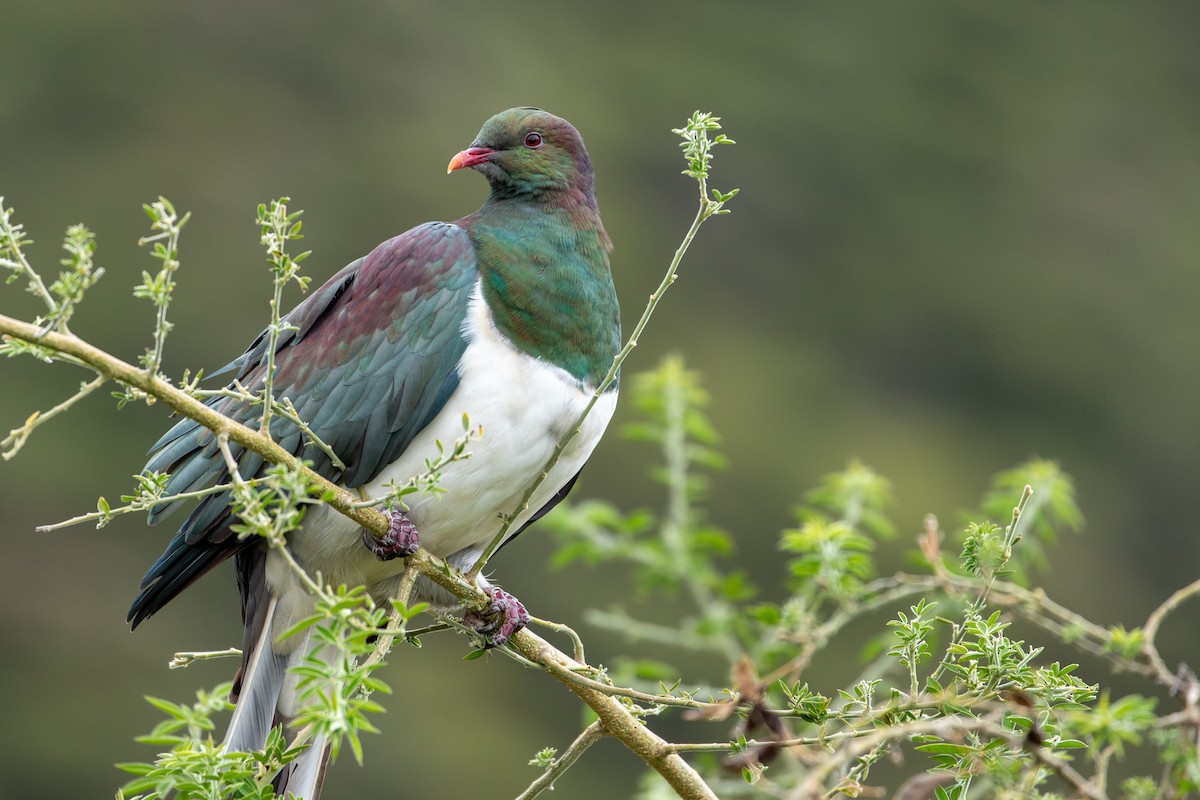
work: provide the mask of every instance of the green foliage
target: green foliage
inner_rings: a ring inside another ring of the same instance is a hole
[[[713,188],[711,201],[708,197],[707,185],[712,159],[712,147],[722,144],[735,144],[726,135],[716,132],[721,130],[719,118],[710,113],[696,111],[683,127],[672,131],[683,139],[679,146],[683,149],[688,168],[681,173],[696,180],[699,184],[701,201],[705,216],[729,213],[721,207],[739,192],[737,188],[724,193]],[[710,140],[709,133],[715,134]]]
[[[267,327],[268,340],[265,352],[267,361],[264,372],[262,393],[263,407],[260,430],[265,435],[269,435],[271,415],[274,409],[273,382],[276,374],[275,355],[279,335],[296,327],[283,321],[281,316],[282,292],[289,283],[295,282],[302,291],[306,291],[310,278],[299,275],[299,263],[310,255],[311,251],[306,251],[292,257],[287,250],[288,243],[302,238],[301,210],[289,212],[287,204],[291,198],[284,197],[271,201],[269,206],[260,203],[257,210],[257,219],[261,232],[260,242],[267,252],[273,279],[273,294],[270,304],[270,322]]]
[[[137,738],[138,742],[169,750],[161,753],[154,763],[134,762],[118,764],[119,769],[136,776],[117,793],[118,800],[163,800],[169,796],[184,800],[267,800],[276,797],[269,783],[280,768],[295,759],[303,747],[289,747],[280,731],[273,731],[262,751],[255,753],[228,752],[210,736],[215,727],[213,715],[233,707],[224,698],[232,687],[227,682],[210,691],[198,691],[195,704],[183,705],[147,696],[148,702],[167,716],[149,734]]]
[[[1156,699],[1143,697],[1139,695],[1129,695],[1111,702],[1109,691],[1104,691],[1094,707],[1076,715],[1076,729],[1099,749],[1111,748],[1118,757],[1124,756],[1125,745],[1139,745],[1142,740],[1142,734],[1159,720],[1154,711],[1157,704]]]
[[[29,262],[24,251],[34,243],[27,235],[22,224],[12,221],[12,208],[4,205],[4,198],[0,195],[0,267],[11,272],[6,279],[6,285],[25,277],[27,291],[40,298],[47,307],[47,312],[35,320],[35,324],[47,331],[66,332],[68,323],[87,290],[103,276],[104,270],[93,265],[96,246],[94,234],[83,225],[72,225],[66,231],[62,245],[67,254],[59,263],[65,268],[47,288],[42,278]],[[47,361],[56,360],[56,356],[29,343],[22,344],[6,338],[0,348],[0,352],[13,355],[26,353],[36,355]]]
[[[551,560],[558,569],[580,559],[592,564],[610,561],[632,562],[639,577],[639,587],[645,594],[656,590],[685,591],[696,601],[698,614],[683,620],[683,627],[696,647],[734,653],[738,648],[736,629],[739,625],[732,603],[752,598],[755,592],[740,571],[720,570],[715,561],[731,554],[734,546],[728,533],[705,522],[701,510],[694,505],[706,494],[707,476],[695,470],[719,468],[725,464],[713,448],[718,438],[701,410],[709,402],[696,373],[687,369],[678,357],[666,359],[657,371],[636,377],[632,384],[632,403],[642,412],[642,418],[626,427],[626,436],[656,445],[666,466],[652,470],[652,477],[666,486],[669,501],[663,517],[642,509],[624,513],[607,503],[563,504],[543,522],[565,542]],[[610,625],[637,627],[638,622],[615,611]]]
[[[1158,795],[1158,786],[1154,779],[1146,776],[1137,776],[1121,781],[1121,791],[1126,800],[1154,800]]]
[[[894,535],[894,529],[884,510],[892,504],[891,484],[888,480],[857,460],[852,460],[844,470],[824,475],[821,485],[807,492],[805,496],[806,503],[797,510],[797,515],[802,519],[818,516],[841,520],[852,529],[862,529],[865,533],[877,538],[886,538]]]
[[[0,197],[0,265],[12,273],[6,279],[6,284],[12,284],[24,276],[30,281],[26,290],[37,295],[43,292],[37,287],[41,282],[40,276],[29,266],[23,254],[24,250],[33,244],[24,229],[24,225],[13,221],[13,208],[4,205],[3,197]]]
[[[1118,625],[1108,628],[1109,638],[1104,644],[1104,650],[1126,659],[1133,659],[1142,653],[1145,643],[1144,632],[1139,628],[1127,632],[1123,626]]]
[[[67,229],[62,246],[68,255],[59,262],[65,268],[50,286],[50,291],[57,301],[57,308],[47,316],[46,323],[53,327],[65,329],[75,309],[83,299],[85,292],[103,276],[105,270],[94,266],[93,259],[96,247],[94,234],[82,225],[72,225]]]
[[[962,567],[968,574],[988,581],[1007,574],[1004,570],[1013,552],[1007,543],[1004,531],[991,521],[968,523],[964,536],[961,558]]]
[[[818,726],[824,725],[829,718],[830,698],[812,691],[807,683],[802,686],[797,684],[790,687],[786,683],[781,683],[780,688],[783,692],[790,710],[800,719]]]
[[[237,472],[236,463],[229,458],[231,474],[234,478],[232,489],[231,505],[240,522],[230,527],[241,538],[260,536],[273,546],[282,547],[287,533],[299,527],[304,515],[304,505],[309,502],[310,487],[301,470],[294,470],[282,465],[274,465],[268,468],[261,483],[252,484],[242,479]]]
[[[980,512],[984,518],[1007,520],[1013,509],[1013,498],[1021,496],[1025,486],[1032,491],[1024,512],[1026,518],[1014,526],[1019,528],[1012,542],[1022,541],[1022,546],[1012,551],[1006,560],[1006,567],[1017,580],[1027,582],[1031,569],[1045,569],[1047,565],[1046,548],[1056,542],[1059,534],[1064,531],[1077,531],[1083,526],[1083,517],[1076,503],[1073,481],[1055,462],[1038,459],[1033,459],[1012,469],[998,473],[983,499]]]
[[[780,550],[797,556],[786,562],[795,580],[791,584],[795,600],[814,607],[826,602],[844,605],[860,592],[864,584],[874,573],[872,554],[877,539],[892,536],[893,529],[883,512],[892,501],[889,481],[857,461],[852,461],[844,471],[826,474],[819,486],[806,493],[804,503],[795,510],[800,526],[782,531],[780,538]]]
[[[528,762],[530,766],[538,767],[543,769],[551,766],[557,753],[557,748],[549,747],[540,751]]]
[[[374,638],[386,623],[386,611],[375,607],[364,588],[339,586],[335,591],[323,591],[314,614],[286,633],[290,637],[310,630],[313,640],[325,646],[309,653],[301,665],[291,671],[300,676],[299,697],[303,704],[295,722],[300,727],[311,725],[315,733],[330,741],[332,758],[336,758],[344,741],[349,744],[357,762],[362,764],[363,754],[360,733],[378,733],[367,715],[381,712],[384,708],[370,698],[373,693],[391,694],[389,686],[371,674],[384,663],[380,660],[359,662],[373,650]]]
[[[299,264],[310,255],[312,251],[305,251],[294,256],[289,255],[287,251],[288,242],[302,239],[302,210],[288,211],[289,197],[282,197],[257,207],[257,222],[261,230],[260,244],[265,248],[275,281],[281,288],[294,280],[302,291],[307,291],[310,278],[299,274]]]
[[[1154,701],[1134,694],[1113,703],[1092,683],[1076,676],[1077,665],[1042,659],[1045,648],[1012,636],[1013,612],[1080,647],[1108,654],[1115,668],[1148,675],[1142,630],[1101,629],[1007,579],[1025,576],[1034,561],[1021,556],[1022,547],[1050,542],[1057,531],[1081,524],[1070,480],[1049,462],[1036,461],[998,475],[983,502],[1000,520],[982,518],[965,524],[960,557],[952,562],[940,551],[941,533],[932,517],[919,544],[930,575],[898,574],[876,579],[872,555],[878,540],[894,531],[884,512],[892,500],[888,481],[858,462],[825,477],[798,510],[799,526],[780,532],[780,550],[788,555],[783,595],[705,593],[730,573],[731,538],[724,534],[722,548],[705,547],[703,492],[694,489],[692,470],[722,463],[709,453],[719,439],[702,415],[706,398],[692,373],[674,358],[633,382],[633,402],[643,416],[625,428],[627,436],[659,445],[664,463],[650,474],[667,488],[666,513],[624,512],[602,501],[563,505],[546,519],[562,543],[553,563],[632,563],[638,591],[651,607],[658,592],[690,586],[695,612],[671,624],[618,608],[589,616],[589,621],[620,630],[630,638],[693,650],[708,649],[730,655],[728,669],[743,676],[733,688],[711,690],[704,708],[728,708],[729,697],[741,698],[728,742],[688,748],[726,752],[725,769],[738,768],[745,780],[721,783],[720,765],[710,761],[702,774],[723,796],[858,796],[870,790],[873,767],[909,748],[927,758],[929,771],[948,776],[931,791],[938,797],[1063,797],[1105,779],[1112,764],[1143,743],[1146,732],[1176,734],[1153,739],[1166,770],[1161,781],[1129,783],[1130,795],[1152,796],[1168,787],[1186,797],[1196,774],[1196,753],[1185,734],[1156,715]],[[866,620],[908,598],[907,610],[893,611],[886,654],[867,665],[861,677],[843,686],[817,687],[804,678],[807,668],[853,621]],[[679,686],[708,686],[711,677],[644,661],[615,675],[658,696],[662,711],[682,700],[704,701],[704,690],[681,692]],[[775,742],[824,748],[820,761],[778,766]],[[674,452],[703,447],[704,459],[672,458]],[[1107,756],[1077,763],[1079,754],[1107,752]],[[761,736],[749,738],[744,731],[757,720]],[[1090,779],[1079,771],[1090,766],[1096,775]]]
[[[1164,766],[1165,773],[1161,783],[1174,792],[1176,797],[1188,797],[1200,791],[1200,753],[1194,732],[1186,727],[1165,727],[1159,726],[1149,731],[1149,737],[1158,752],[1158,758]]]
[[[384,710],[371,696],[376,693],[389,694],[391,688],[372,674],[384,663],[376,654],[377,637],[398,632],[388,628],[388,611],[377,608],[363,587],[330,587],[317,583],[301,569],[284,546],[286,534],[300,525],[306,505],[315,502],[303,472],[278,465],[270,467],[258,482],[243,481],[230,457],[232,506],[240,521],[232,528],[240,537],[259,536],[282,554],[315,596],[315,612],[281,635],[305,638],[318,645],[292,672],[297,675],[300,710],[293,723],[295,738],[290,741],[276,728],[262,751],[250,754],[227,752],[203,733],[214,729],[209,715],[229,705],[206,693],[195,706],[185,707],[154,699],[150,702],[170,715],[143,743],[172,746],[152,764],[121,765],[142,777],[126,786],[125,792],[145,792],[147,800],[175,791],[180,798],[273,798],[270,779],[317,735],[328,741],[333,759],[347,743],[357,761],[363,762],[361,734],[377,732],[368,715]],[[144,506],[160,499],[163,481],[160,475],[139,476],[141,496],[129,499]],[[393,613],[402,625],[428,606],[409,608],[399,599]]]
[[[179,241],[182,229],[190,218],[190,212],[179,216],[171,202],[161,196],[154,202],[142,206],[151,222],[152,234],[139,240],[139,245],[153,244],[152,256],[162,264],[154,276],[143,270],[143,281],[132,290],[135,297],[151,300],[156,310],[154,344],[139,360],[150,376],[158,376],[167,335],[173,328],[166,315],[175,289],[174,274],[180,266],[179,255]]]
[[[827,597],[840,604],[844,604],[861,591],[864,581],[872,574],[872,563],[868,554],[874,547],[873,541],[843,521],[829,521],[814,516],[799,528],[784,531],[780,541],[780,549],[799,556],[788,561],[791,572],[798,580],[795,584],[798,592],[810,598]]]
[[[902,611],[897,614],[898,619],[886,623],[893,629],[897,642],[888,652],[890,656],[895,656],[908,671],[911,679],[909,696],[916,696],[919,691],[917,672],[917,667],[931,656],[929,636],[934,627],[931,617],[931,611],[938,603],[927,603],[923,597],[917,604],[911,607],[911,618]]]

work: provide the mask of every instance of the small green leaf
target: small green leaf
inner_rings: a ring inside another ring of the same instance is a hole
[[[934,743],[919,745],[914,748],[921,752],[932,754],[962,756],[971,752],[971,748],[967,746],[943,742]]]
[[[1076,739],[1064,739],[1053,745],[1053,749],[1058,750],[1086,749],[1087,747],[1086,743]]]

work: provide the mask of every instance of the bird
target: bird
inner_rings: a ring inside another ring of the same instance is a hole
[[[420,474],[437,445],[461,437],[463,414],[484,433],[469,445],[470,457],[445,467],[438,495],[422,495],[389,514],[389,535],[378,539],[326,505],[312,507],[285,544],[298,563],[330,585],[363,585],[378,604],[396,594],[406,556],[419,545],[463,571],[483,552],[595,394],[621,347],[620,311],[610,268],[611,241],[600,219],[593,166],[578,130],[566,120],[532,106],[501,111],[486,121],[470,146],[453,156],[446,172],[471,169],[486,177],[490,193],[478,211],[451,222],[429,222],[387,240],[339,271],[285,315],[274,353],[274,396],[289,399],[312,433],[336,453],[343,467],[307,443],[301,428],[276,414],[268,426],[273,439],[331,481],[367,496],[380,496],[389,482]],[[279,553],[257,537],[239,538],[227,491],[201,498],[142,581],[126,618],[134,629],[216,565],[232,557],[241,600],[244,654],[230,696],[236,705],[224,745],[233,752],[259,749],[275,725],[287,725],[299,709],[292,667],[303,660],[310,643],[277,636],[313,612],[314,600]],[[151,447],[146,470],[169,473],[164,497],[227,483],[232,477],[214,434],[191,419],[181,420]],[[599,396],[578,432],[511,526],[506,543],[567,496],[616,409],[619,379]],[[317,740],[275,779],[276,793],[311,800],[319,795],[329,755],[328,742]],[[490,645],[502,644],[529,619],[519,600],[481,576],[476,581],[491,599],[490,617],[471,619]],[[266,329],[224,370],[251,393],[263,388],[271,337]],[[250,427],[258,427],[263,409],[239,398],[214,396],[206,404]],[[241,478],[262,475],[269,466],[260,455],[228,443]],[[182,504],[178,499],[151,508],[148,522],[155,524]],[[447,603],[428,582],[417,586],[418,597]]]

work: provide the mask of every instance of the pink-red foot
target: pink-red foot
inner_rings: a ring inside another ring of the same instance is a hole
[[[506,644],[511,636],[526,626],[529,620],[529,613],[517,598],[497,587],[487,587],[482,590],[487,594],[491,601],[487,607],[479,612],[468,610],[463,617],[464,624],[471,628],[483,638],[485,650]]]
[[[363,543],[380,561],[384,561],[411,556],[420,546],[419,534],[416,527],[402,512],[392,509],[384,509],[383,513],[388,517],[389,523],[388,533],[383,536],[378,536],[363,528],[362,535]]]

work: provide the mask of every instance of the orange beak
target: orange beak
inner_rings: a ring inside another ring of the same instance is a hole
[[[455,155],[448,164],[447,174],[461,168],[471,167],[488,161],[491,154],[495,152],[493,149],[485,147],[471,147]]]

